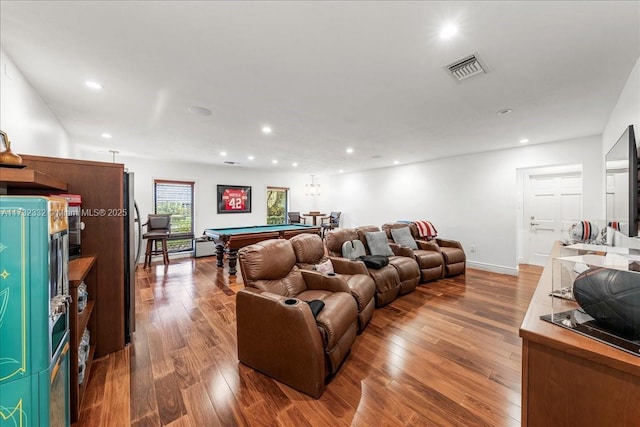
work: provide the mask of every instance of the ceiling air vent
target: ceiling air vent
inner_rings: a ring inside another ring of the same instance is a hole
[[[458,81],[464,80],[474,76],[487,73],[488,69],[482,64],[480,59],[477,54],[477,53],[456,61],[446,67],[451,75]]]
[[[241,164],[239,162],[231,161],[224,161],[224,164],[233,165],[237,165]]]

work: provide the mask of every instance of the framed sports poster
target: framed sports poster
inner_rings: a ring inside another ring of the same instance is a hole
[[[217,214],[232,213],[251,213],[251,186],[246,186],[217,185]]]

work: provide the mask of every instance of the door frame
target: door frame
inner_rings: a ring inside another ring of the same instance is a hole
[[[532,175],[560,175],[580,173],[583,180],[582,189],[582,209],[584,209],[584,176],[582,164],[568,164],[564,165],[555,165],[520,168],[516,169],[517,175],[516,184],[517,182],[516,195],[516,233],[517,263],[518,265],[529,262],[529,253],[525,253],[526,249],[526,241],[525,236],[528,229],[530,220],[524,217],[524,208],[526,195],[524,191],[525,185],[525,181]]]

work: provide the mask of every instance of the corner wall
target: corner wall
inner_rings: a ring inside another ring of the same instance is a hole
[[[629,125],[633,125],[637,140],[640,139],[640,57],[631,72],[605,127],[602,136],[603,155],[607,153]]]
[[[6,133],[12,145],[12,151],[21,154],[27,154],[57,157],[70,157],[71,145],[66,131],[37,92],[33,88],[5,52],[0,47],[0,129]]]

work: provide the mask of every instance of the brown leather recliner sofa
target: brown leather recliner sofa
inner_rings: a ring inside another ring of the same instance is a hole
[[[369,275],[374,281],[376,289],[375,292],[375,306],[378,307],[384,306],[392,301],[398,296],[400,289],[400,279],[397,270],[392,265],[388,265],[380,269],[370,269],[366,267],[362,261],[348,261],[365,268]],[[334,258],[338,259],[343,258],[342,253],[342,247],[345,242],[353,240],[359,240],[358,233],[355,229],[340,228],[329,231],[325,236],[325,243],[329,257],[333,260]]]
[[[444,265],[444,259],[441,250],[435,242],[431,242],[416,240],[413,237],[409,224],[396,222],[383,224],[381,228],[386,234],[391,246],[396,245],[410,249],[413,256],[419,265],[421,273],[421,282],[424,283],[442,278],[445,272]],[[402,245],[401,241],[396,242],[393,235],[393,230],[407,229],[407,234],[413,241],[417,248],[413,250],[411,247]]]
[[[365,265],[360,262],[355,262],[342,258],[325,256],[325,250],[322,238],[316,234],[304,233],[295,236],[290,239],[293,247],[296,258],[296,264],[299,268],[307,270],[316,270],[317,266],[328,261],[330,262],[333,270],[340,278],[344,279],[352,295],[355,299],[358,307],[358,331],[362,332],[370,320],[372,316],[375,306],[374,298],[375,290],[375,284],[373,280],[369,275]]]
[[[389,244],[389,265],[379,269],[366,268],[376,284],[376,307],[382,306],[392,301],[399,295],[414,291],[420,279],[420,271],[418,265],[410,252],[401,253],[402,249],[397,246],[395,253]],[[326,244],[329,255],[338,257],[342,257],[342,245],[347,241],[356,239],[362,242],[367,255],[372,253],[367,240],[367,233],[380,233],[379,228],[374,226],[365,226],[352,229],[345,229],[329,232],[326,236]],[[395,270],[395,274],[388,267],[390,266]],[[388,245],[386,236],[383,241]]]
[[[403,248],[398,245],[388,245],[394,255],[389,257],[389,265],[392,265],[397,270],[400,282],[399,294],[401,295],[414,291],[420,281],[421,273],[418,265],[414,258],[413,253],[405,248]],[[380,233],[385,234],[376,226],[362,226],[356,228],[359,238],[365,247],[367,254],[373,253],[366,233]],[[388,242],[385,235],[384,240]]]
[[[444,268],[445,266],[444,276],[449,277],[465,273],[466,267],[466,255],[461,243],[457,241],[448,239],[436,238],[429,240],[420,236],[418,228],[414,222],[409,224],[413,236],[416,241],[426,241],[436,243],[438,248],[442,254],[444,261]]]
[[[289,240],[280,239],[263,241],[243,248],[238,252],[241,272],[245,285],[237,294],[236,306],[238,357],[241,362],[292,387],[317,399],[324,391],[326,378],[336,373],[349,352],[356,337],[358,326],[358,307],[345,281],[338,276],[333,277],[312,271],[301,270],[296,265],[296,258],[292,244]],[[325,306],[315,317],[306,301],[321,300]]]

